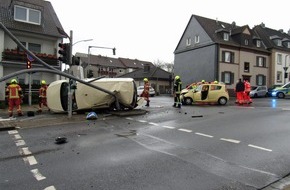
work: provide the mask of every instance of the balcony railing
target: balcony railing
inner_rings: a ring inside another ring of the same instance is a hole
[[[2,60],[5,61],[19,61],[26,62],[27,60],[27,56],[25,52],[23,51],[15,50],[5,49],[2,53]],[[35,53],[35,55],[48,64],[53,66],[57,66],[58,64],[58,60],[56,55],[54,55],[43,53]]]

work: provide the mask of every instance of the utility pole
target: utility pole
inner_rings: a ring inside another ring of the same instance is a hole
[[[74,91],[75,90],[71,88],[71,80],[73,79],[69,79],[68,86],[68,118],[71,118],[72,116],[72,96]],[[68,65],[72,66],[71,65],[72,61],[72,48],[73,36],[73,32],[71,29],[70,33],[70,37],[69,38],[70,42],[69,45],[70,43],[69,48],[69,54]]]

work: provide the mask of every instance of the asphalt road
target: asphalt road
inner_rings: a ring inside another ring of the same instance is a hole
[[[0,189],[45,189],[49,190],[58,189],[103,189],[122,190],[135,189],[149,190],[177,189],[181,190],[194,189],[202,190],[214,189],[230,190],[238,189],[247,190],[262,189],[282,179],[290,173],[290,149],[289,145],[290,127],[289,123],[290,105],[290,99],[257,98],[252,105],[238,106],[232,100],[226,106],[208,105],[202,105],[184,106],[180,109],[171,107],[173,101],[172,97],[153,97],[149,108],[143,106],[139,108],[149,111],[142,115],[102,117],[94,121],[88,121],[79,116],[78,122],[62,123],[39,127],[33,127],[35,121],[41,121],[31,119],[31,126],[26,126],[18,129],[0,132]],[[55,138],[60,136],[67,137],[67,143],[61,144],[55,144]]]

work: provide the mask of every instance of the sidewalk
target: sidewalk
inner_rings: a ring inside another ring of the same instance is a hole
[[[72,117],[69,118],[67,113],[55,113],[49,112],[46,106],[41,114],[37,113],[38,105],[22,105],[22,111],[24,115],[20,117],[16,115],[16,110],[14,110],[14,118],[8,118],[8,108],[4,109],[0,109],[0,131],[13,129],[18,128],[25,128],[38,127],[58,125],[72,123],[80,123],[89,121],[86,118],[88,111],[83,114],[77,114],[73,113]],[[98,120],[102,119],[103,120],[111,116],[118,116],[122,117],[124,116],[141,115],[146,113],[147,111],[140,109],[133,109],[135,110],[123,111],[112,111],[108,112],[100,111],[96,111],[98,118]],[[34,116],[28,116],[27,113],[29,111],[34,111]]]

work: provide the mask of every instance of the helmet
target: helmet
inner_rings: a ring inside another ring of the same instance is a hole
[[[46,82],[47,81],[43,80],[41,82],[42,86],[44,84],[46,84]]]
[[[145,77],[143,81],[145,82],[148,82],[148,79],[146,78]]]
[[[180,78],[181,77],[177,75],[176,77],[175,75],[175,80],[179,80]]]
[[[17,82],[17,80],[16,79],[12,79],[11,82],[12,83],[16,84]]]
[[[206,81],[204,80],[200,81],[203,83]]]
[[[218,84],[218,81],[214,81],[214,84]]]

